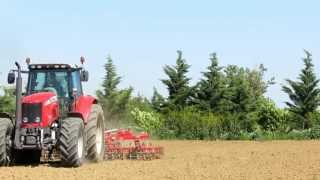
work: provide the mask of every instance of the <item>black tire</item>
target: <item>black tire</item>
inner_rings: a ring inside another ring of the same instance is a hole
[[[87,141],[87,159],[92,162],[99,162],[103,160],[104,158],[105,147],[104,144],[104,116],[103,111],[100,105],[98,105],[94,104],[93,106],[92,104],[92,109],[89,117],[88,122],[85,128],[86,129]]]
[[[12,145],[12,135],[13,125],[10,119],[4,118],[0,118],[0,166],[6,166],[10,164],[11,163]]]
[[[83,164],[85,157],[85,146],[84,129],[83,120],[79,118],[67,118],[63,120],[62,121],[60,131],[59,143],[59,147],[61,154],[61,159],[62,163],[64,166],[73,167],[79,167]]]

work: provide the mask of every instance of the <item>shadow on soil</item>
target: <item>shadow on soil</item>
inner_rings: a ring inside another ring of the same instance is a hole
[[[34,168],[42,166],[46,167],[59,168],[70,168],[72,167],[65,166],[60,162],[43,162],[39,163],[35,163],[31,164],[27,163],[19,163],[8,166],[11,167],[29,167]]]

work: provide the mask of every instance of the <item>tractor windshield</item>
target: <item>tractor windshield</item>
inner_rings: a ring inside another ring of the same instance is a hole
[[[30,72],[29,76],[28,89],[27,94],[31,94],[39,92],[53,92],[59,96],[57,97],[63,97],[67,98],[70,97],[69,86],[69,79],[68,73],[67,71],[49,70],[35,70]]]

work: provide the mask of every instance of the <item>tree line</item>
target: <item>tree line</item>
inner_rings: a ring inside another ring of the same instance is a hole
[[[295,79],[287,79],[282,88],[289,98],[285,108],[278,108],[274,101],[266,96],[268,88],[276,83],[274,78],[266,79],[265,75],[267,68],[262,64],[256,68],[250,68],[234,65],[220,66],[217,53],[212,53],[209,57],[208,66],[203,70],[201,78],[195,85],[190,84],[191,79],[188,75],[191,66],[183,56],[183,51],[177,51],[176,61],[171,65],[164,65],[163,72],[166,76],[161,82],[168,92],[166,97],[155,89],[151,98],[133,94],[134,89],[130,87],[122,89],[118,88],[122,78],[118,73],[112,58],[108,56],[104,65],[105,73],[101,88],[96,91],[96,96],[103,107],[108,128],[125,128],[129,127],[141,131],[146,131],[159,138],[201,139],[244,139],[248,140],[259,139],[314,139],[320,137],[320,94],[319,79],[316,75],[311,53],[306,50],[299,76]],[[0,97],[0,112],[14,112],[13,88],[3,87],[4,95]]]
[[[265,95],[269,87],[275,84],[275,78],[266,80],[265,75],[267,70],[263,64],[256,68],[252,69],[235,65],[220,66],[217,53],[210,54],[208,66],[202,73],[202,78],[194,85],[190,84],[191,79],[188,75],[190,66],[184,58],[182,51],[177,51],[177,57],[174,65],[165,65],[163,71],[167,78],[160,80],[166,88],[169,96],[163,96],[155,89],[151,99],[141,96],[134,96],[132,87],[121,89],[117,88],[122,79],[117,73],[112,58],[108,57],[105,66],[105,77],[102,86],[102,90],[97,91],[97,95],[104,108],[107,120],[111,125],[130,126],[147,131],[160,138],[203,139],[310,139],[320,137],[320,114],[319,110],[320,98],[319,80],[316,76],[311,53],[305,50],[304,63],[298,78],[294,80],[288,78],[282,88],[289,98],[286,108],[278,108],[274,101]]]

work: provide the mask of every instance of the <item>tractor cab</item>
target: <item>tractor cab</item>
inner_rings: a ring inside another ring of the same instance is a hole
[[[12,71],[8,74],[8,83],[10,84],[14,83],[16,79],[15,75],[18,71],[18,76],[23,73],[28,75],[28,80],[26,90],[22,97],[22,83],[18,81],[19,77],[17,79],[17,91],[16,89],[17,100],[22,101],[17,103],[18,105],[21,104],[21,113],[26,117],[21,117],[23,122],[27,123],[30,122],[37,122],[42,118],[33,117],[36,113],[34,112],[43,111],[47,105],[57,102],[58,106],[57,110],[60,118],[62,117],[66,117],[68,113],[74,111],[74,106],[78,98],[83,96],[82,83],[88,81],[89,73],[81,67],[68,65],[69,64],[30,64],[30,59],[27,59],[28,71],[21,70],[17,71]],[[83,64],[84,60],[81,57],[81,63]],[[31,120],[28,116],[32,116]],[[20,108],[16,108],[20,111]],[[42,126],[49,125],[46,124]],[[40,116],[40,112],[38,115]],[[24,113],[29,112],[31,113]]]
[[[37,93],[46,92],[50,92],[56,95],[59,102],[60,108],[61,113],[64,114],[72,109],[71,105],[75,99],[83,95],[82,86],[81,81],[88,81],[88,72],[78,67],[72,67],[66,64],[30,64],[29,67],[29,76],[27,85],[26,96],[29,96]]]
[[[26,95],[29,95],[40,92],[52,92],[56,94],[60,98],[70,98],[74,95],[82,95],[82,88],[81,81],[88,81],[88,72],[81,69],[83,68],[74,67],[74,68],[69,65],[63,64],[33,64],[29,66],[29,76]]]

